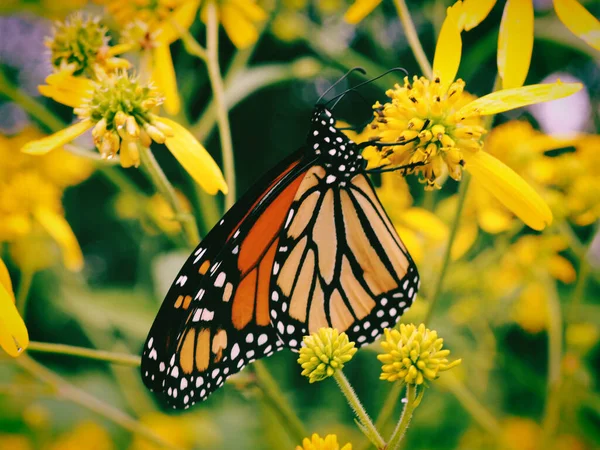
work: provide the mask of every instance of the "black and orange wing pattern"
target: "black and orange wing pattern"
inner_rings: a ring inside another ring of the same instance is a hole
[[[305,152],[298,152],[265,177],[262,182],[233,207],[197,248],[184,265],[167,295],[147,339],[142,356],[142,376],[147,386],[154,391],[163,393],[168,403],[175,408],[186,408],[203,399],[224,383],[226,378],[242,369],[250,361],[270,354],[282,347],[270,325],[269,306],[269,282],[278,233],[309,162],[303,156]]]
[[[419,285],[419,277],[416,267],[380,203],[370,182],[364,173],[364,163],[355,143],[334,127],[334,120],[329,111],[325,110],[313,118],[315,131],[312,146],[321,156],[320,160],[308,171],[296,195],[280,238],[280,245],[275,259],[272,279],[273,323],[285,346],[298,350],[301,346],[302,337],[324,327],[332,327],[345,332],[359,347],[376,339],[386,328],[394,325],[402,314],[412,303]]]
[[[328,326],[347,332],[351,340],[362,346],[375,340],[385,327],[393,325],[411,304],[418,288],[419,278],[416,267],[382,207],[365,173],[365,165],[357,145],[336,128],[331,112],[322,106],[316,106],[306,147],[273,170],[232,208],[186,261],[165,299],[145,344],[142,357],[142,375],[147,387],[162,394],[173,408],[187,408],[204,399],[224,383],[226,379],[256,359],[270,355],[285,346],[297,351],[301,347],[303,336]]]

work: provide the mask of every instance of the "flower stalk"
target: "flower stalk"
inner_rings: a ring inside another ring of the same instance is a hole
[[[236,197],[235,166],[231,133],[221,71],[219,63],[218,38],[218,34],[219,24],[216,5],[211,1],[206,5],[207,15],[207,41],[206,60],[210,81],[217,110],[217,116],[223,162],[224,174],[226,182],[229,188],[225,198],[225,210],[227,210],[235,204]]]
[[[411,420],[414,411],[420,402],[424,392],[423,387],[417,395],[417,385],[411,384],[407,384],[406,389],[405,405],[399,421],[390,438],[386,449],[395,450],[399,447],[400,443],[405,435]]]
[[[406,36],[407,40],[421,70],[422,74],[431,79],[433,75],[432,67],[424,51],[418,36],[416,29],[405,0],[394,0],[395,5]]]
[[[333,376],[341,391],[346,398],[348,403],[358,417],[360,428],[361,430],[377,449],[383,449],[387,448],[384,440],[383,439],[367,413],[351,385],[341,370],[336,370],[333,375]]]
[[[64,344],[60,344],[40,342],[30,341],[27,351],[31,352],[44,353],[62,355],[68,355],[93,360],[102,361],[110,363],[133,367],[139,367],[141,361],[139,356],[122,353],[118,353],[73,346]]]

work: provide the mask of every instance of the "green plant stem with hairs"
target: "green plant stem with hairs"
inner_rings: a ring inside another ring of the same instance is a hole
[[[417,395],[417,386],[413,384],[406,384],[406,395],[405,399],[406,401],[400,419],[389,440],[386,449],[395,450],[399,447],[400,443],[405,435],[413,415],[414,409],[418,406]],[[422,391],[420,395],[422,395]]]
[[[87,359],[100,361],[132,367],[140,367],[141,360],[139,356],[123,353],[119,353],[85,348],[63,344],[59,344],[31,341],[26,352],[41,353],[46,353],[60,355],[72,356]]]
[[[354,390],[341,370],[335,370],[333,377],[337,383],[339,388],[346,398],[349,404],[357,416],[358,418],[358,425],[361,430],[377,449],[386,449],[386,444],[364,408]]]

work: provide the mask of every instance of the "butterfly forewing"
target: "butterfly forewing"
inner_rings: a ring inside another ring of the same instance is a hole
[[[208,272],[199,284],[191,306],[178,331],[176,340],[166,360],[166,376],[162,390],[166,395],[167,402],[176,408],[186,408],[204,399],[224,383],[226,379],[256,359],[270,355],[283,346],[270,323],[270,279],[279,236],[291,204],[304,175],[306,162],[294,165],[284,176],[279,178],[250,210],[233,230],[230,237],[210,264]]]

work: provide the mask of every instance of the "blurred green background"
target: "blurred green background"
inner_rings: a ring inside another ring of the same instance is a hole
[[[436,330],[463,365],[431,384],[408,432],[403,449],[474,449],[577,450],[600,448],[600,393],[597,386],[600,361],[599,244],[597,220],[569,228],[586,251],[579,255],[570,247],[559,250],[581,276],[581,267],[587,267],[583,285],[554,280],[560,308],[560,382],[548,394],[549,326],[546,309],[534,301],[524,304],[517,314],[514,306],[528,282],[523,279],[521,289],[498,295],[502,257],[519,236],[534,234],[529,229],[495,234],[481,232],[471,249],[449,268],[444,291],[429,327]],[[49,254],[51,261],[34,274],[24,319],[32,341],[58,343],[137,355],[166,291],[189,252],[160,202],[147,178],[141,172],[95,162],[95,170],[88,179],[64,191],[64,211],[85,256],[85,269],[75,274],[63,268],[54,244],[32,237],[17,249],[0,241],[0,249],[18,291],[24,277],[23,254],[35,260]],[[163,413],[142,384],[136,368],[69,356],[32,353],[28,355],[63,378],[33,376],[38,368],[0,354],[0,449],[140,449],[163,448],[142,434],[149,429],[179,448],[234,449],[292,448],[299,443],[289,436],[257,385],[252,370],[246,369],[201,405],[183,414]],[[220,61],[225,74],[231,66],[238,76],[225,85],[229,95],[244,94],[230,112],[238,191],[243,193],[261,174],[303,144],[311,111],[318,96],[349,68],[362,65],[372,77],[392,67],[402,66],[411,74],[420,74],[392,3],[385,1],[358,26],[346,24],[341,17],[350,4],[342,0],[310,1],[260,2],[270,14],[257,45],[238,51],[221,30]],[[2,1],[0,23],[0,67],[6,79],[68,123],[73,110],[39,95],[36,88],[51,71],[43,41],[51,31],[52,21],[79,9],[102,16],[115,37],[120,30],[99,4]],[[536,39],[527,84],[534,84],[555,73],[574,77],[586,85],[582,103],[568,103],[570,114],[581,118],[570,132],[596,134],[600,125],[600,55],[564,29],[552,11],[551,1],[536,0]],[[341,443],[352,442],[355,449],[366,448],[365,439],[353,423],[353,415],[333,380],[309,385],[290,351],[281,351],[265,363],[309,432],[336,433]],[[206,110],[212,96],[206,68],[177,41],[171,47],[184,108],[179,118],[188,124],[220,164],[218,132]],[[504,2],[498,2],[487,20],[464,36],[460,76],[468,82],[467,89],[478,96],[491,91],[496,73],[497,35]],[[360,351],[344,370],[369,413],[375,417],[393,388],[379,379],[378,344]],[[208,200],[166,149],[156,146],[154,152],[166,175],[188,200],[203,236],[221,215],[222,199]],[[408,1],[425,53],[431,58],[448,1]],[[439,268],[444,244],[427,242],[419,268],[423,275],[422,293],[402,322],[422,322]],[[30,125],[49,132],[0,91],[0,125],[6,138],[18,135]],[[536,129],[551,132],[553,111],[529,108],[497,116],[496,126],[514,119],[528,120]],[[354,125],[366,121],[373,112],[360,98],[351,96],[337,107],[338,118]],[[385,101],[384,91],[400,78],[393,74],[361,90],[368,102]],[[435,206],[454,197],[458,184],[450,179],[435,197]],[[408,181],[415,206],[426,204],[422,187],[413,176]],[[87,393],[128,416],[119,416],[117,411],[101,411],[81,392]],[[189,30],[202,43],[206,26],[197,19]],[[383,434],[388,436],[402,406],[399,401]],[[548,423],[548,407],[559,409],[558,423]],[[128,181],[126,186],[110,182],[112,170]],[[597,18],[600,11],[598,2],[583,2]],[[430,206],[445,224],[451,215]],[[581,290],[577,304],[570,302],[576,289]],[[549,446],[542,446],[544,433],[550,434]],[[353,76],[340,90],[360,80]]]

